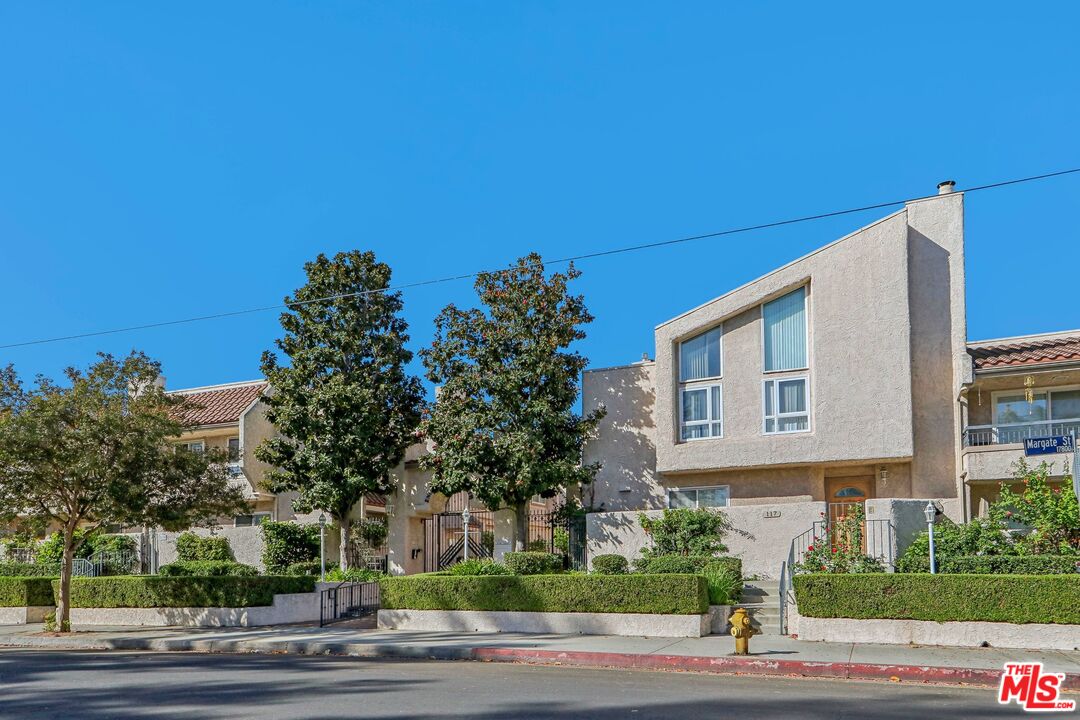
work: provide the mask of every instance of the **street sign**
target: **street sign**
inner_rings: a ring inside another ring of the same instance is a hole
[[[1074,443],[1072,435],[1063,435],[1035,438],[1029,438],[1024,440],[1024,452],[1026,457],[1027,456],[1062,453],[1074,453]]]

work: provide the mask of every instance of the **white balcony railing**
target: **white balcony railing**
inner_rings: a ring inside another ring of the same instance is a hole
[[[1019,423],[970,426],[965,429],[963,436],[964,447],[970,447],[1021,443],[1028,438],[1071,435],[1080,437],[1080,418]]]

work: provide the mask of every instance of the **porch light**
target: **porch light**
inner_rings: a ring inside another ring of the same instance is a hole
[[[884,466],[880,466],[878,473],[878,479],[883,487],[887,485],[887,481],[889,476],[889,470]]]
[[[930,574],[936,574],[935,548],[934,545],[934,521],[936,517],[937,511],[933,501],[929,501],[924,511],[928,526],[929,536],[929,552]]]

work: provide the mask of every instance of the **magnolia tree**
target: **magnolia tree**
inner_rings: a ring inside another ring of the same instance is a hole
[[[276,346],[289,361],[283,365],[273,351],[262,354],[262,370],[273,389],[265,398],[268,418],[283,435],[263,442],[256,450],[257,458],[275,467],[266,474],[266,485],[274,492],[295,491],[300,495],[294,505],[301,510],[319,509],[330,513],[340,529],[340,568],[349,569],[350,512],[367,493],[386,493],[392,490],[391,470],[401,461],[419,423],[423,397],[420,381],[405,371],[413,354],[404,347],[408,339],[400,294],[388,291],[392,270],[369,252],[352,251],[329,258],[323,255],[305,265],[307,283],[285,302],[290,307],[280,318],[284,334]]]
[[[421,353],[429,380],[441,387],[436,402],[422,425],[422,434],[432,442],[432,452],[421,459],[421,465],[432,473],[431,488],[448,496],[463,490],[492,508],[509,507],[515,511],[515,548],[525,549],[528,504],[535,495],[551,496],[558,488],[590,483],[599,467],[581,465],[582,444],[602,416],[602,409],[583,417],[575,412],[579,378],[588,360],[569,346],[585,337],[582,326],[592,321],[581,296],[567,293],[567,284],[581,274],[571,265],[567,272],[547,276],[540,256],[532,253],[507,270],[479,274],[474,286],[484,309],[463,310],[449,304],[436,319],[436,336],[432,346]]]
[[[192,452],[169,443],[187,429],[181,421],[188,404],[181,396],[167,395],[155,382],[161,366],[139,352],[120,359],[104,354],[85,372],[70,367],[63,385],[40,377],[32,388],[25,388],[10,365],[0,373],[0,513],[7,519],[20,518],[43,525],[59,526],[62,550],[56,623],[63,632],[69,630],[70,586],[74,557],[84,542],[106,524],[159,526],[175,531],[242,510],[247,505],[239,488],[230,484],[225,454]]]

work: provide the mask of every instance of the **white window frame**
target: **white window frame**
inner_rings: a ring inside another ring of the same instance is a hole
[[[724,438],[723,406],[724,400],[722,384],[717,382],[698,381],[684,383],[679,386],[679,416],[678,436],[680,442],[694,442]],[[684,421],[684,392],[694,390],[705,390],[707,394],[706,408],[709,416],[706,420]],[[711,429],[712,424],[717,424],[721,427],[719,434],[693,438],[683,438],[683,429],[689,426],[699,426],[703,425]],[[719,417],[712,418],[712,400],[711,395],[714,387],[719,395]]]
[[[242,513],[234,516],[234,527],[257,527],[263,523],[272,520],[272,513],[265,511],[258,512]],[[252,522],[246,525],[241,525],[236,522],[241,517],[250,517]],[[258,522],[255,522],[255,518],[264,518]]]
[[[759,309],[760,330],[759,335],[761,366],[763,374],[770,375],[792,372],[798,372],[809,371],[811,351],[809,334],[810,322],[810,299],[809,284],[792,288],[775,296],[760,304]],[[802,288],[804,295],[804,345],[806,357],[806,364],[801,367],[778,370],[766,370],[765,339],[765,324],[764,309],[766,305],[787,295],[796,292]]]
[[[683,385],[708,382],[723,378],[724,360],[723,354],[724,340],[723,324],[722,323],[696,333],[677,342],[677,372],[679,384]],[[682,377],[682,347],[684,343],[695,339],[714,331],[718,331],[718,344],[719,374],[700,378],[696,378],[692,380],[687,380]]]
[[[201,453],[205,452],[206,445],[204,440],[197,440],[193,441],[184,441],[177,444],[180,447],[192,452],[197,452]]]
[[[1052,420],[1053,393],[1080,390],[1080,385],[1049,386],[1032,388],[1035,394],[1045,393],[1047,397],[1047,419],[1042,421],[1031,421],[1031,424],[1049,424],[1055,422],[1061,422],[1070,420],[1069,418]],[[1012,390],[997,390],[991,392],[992,412],[992,424],[995,426],[999,425],[998,418],[998,398],[1003,395],[1023,395],[1028,388],[1021,388]]]
[[[768,377],[762,379],[762,434],[769,435],[807,433],[811,432],[812,426],[812,414],[811,389],[808,374],[800,374],[788,376],[777,376],[770,373]],[[778,390],[779,382],[799,380],[804,381],[806,407],[806,411],[779,413],[779,395]],[[781,419],[800,417],[805,415],[808,426],[804,429],[788,430],[778,430]],[[774,415],[766,415],[768,384],[773,383],[772,403],[774,410]],[[767,422],[770,418],[774,420],[774,431],[767,430]]]
[[[711,486],[696,486],[680,488],[681,487],[668,487],[666,497],[667,508],[671,510],[671,496],[672,492],[677,492],[686,493],[691,491],[712,490],[724,489],[727,495],[724,505],[714,506],[704,506],[707,508],[725,508],[730,507],[730,485],[713,485]],[[699,509],[702,507],[695,495],[694,509]]]

